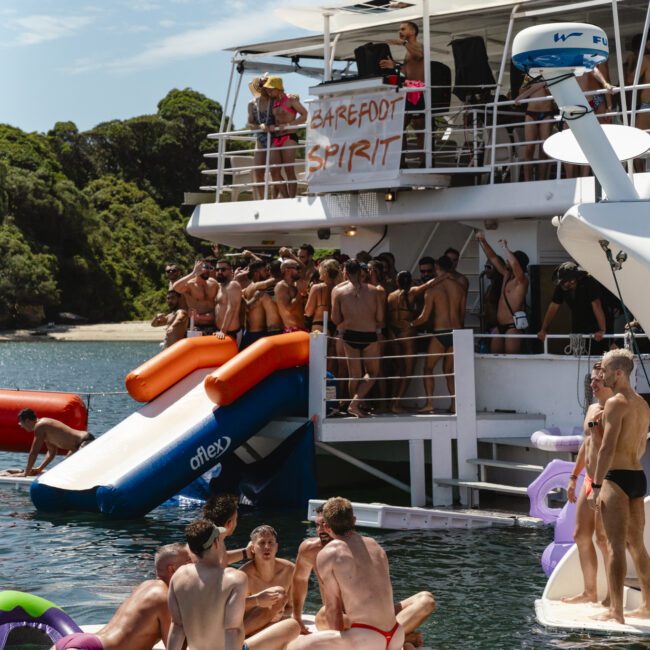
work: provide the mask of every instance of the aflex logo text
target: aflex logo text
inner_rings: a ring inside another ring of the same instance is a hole
[[[221,456],[229,447],[231,443],[231,438],[224,436],[206,447],[202,446],[198,447],[195,455],[191,458],[190,463],[192,470],[197,470],[207,463]]]
[[[565,42],[570,38],[574,36],[578,37],[583,35],[583,33],[581,32],[574,32],[567,34],[555,33],[554,36],[554,42],[558,42],[559,41]]]

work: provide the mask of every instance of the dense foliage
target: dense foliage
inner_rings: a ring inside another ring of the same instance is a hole
[[[200,185],[203,154],[211,145],[205,135],[218,130],[222,110],[218,103],[190,89],[173,90],[159,103],[156,114],[100,124],[88,131],[80,132],[73,122],[58,122],[47,134],[27,133],[8,125],[0,125],[0,325],[18,325],[47,318],[55,321],[58,312],[71,312],[96,322],[148,317],[162,305],[166,286],[163,274],[164,264],[173,261],[188,271],[197,252],[207,249],[206,245],[185,235],[184,228],[188,216],[179,209],[185,191],[194,191]]]

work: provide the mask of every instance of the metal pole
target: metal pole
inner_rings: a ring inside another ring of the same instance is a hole
[[[232,109],[229,114],[227,120],[227,126],[226,131],[230,131],[232,126],[232,118],[235,112],[235,111],[243,77],[243,68],[239,75],[237,85],[234,96]]]
[[[331,14],[327,12],[323,12],[324,34],[324,53],[323,57],[324,61],[324,81],[331,81],[331,62],[330,58],[331,54],[330,29],[330,18]]]
[[[641,67],[647,42],[649,26],[650,26],[650,3],[648,3],[648,7],[646,15],[640,48],[637,59],[633,84],[631,102],[631,114],[630,123],[633,127],[636,122],[637,87],[639,80]],[[633,172],[633,162],[631,159],[628,163],[628,171],[631,175]],[[624,95],[626,91],[622,90],[620,94]],[[625,86],[625,80],[622,84],[618,84]]]
[[[504,79],[506,62],[510,58],[508,57],[516,12],[518,11],[520,5],[515,5],[512,9],[506,37],[503,54],[496,85],[493,109],[491,130],[491,157],[490,184],[494,184],[495,171],[496,149],[496,133],[498,113],[498,109],[497,104]]]
[[[617,61],[617,71],[620,80],[623,80],[622,84],[619,82],[620,85],[624,85],[624,74],[623,67],[621,43],[621,38],[619,24],[617,4],[617,0],[612,0],[612,11],[614,27],[615,42]],[[620,93],[623,123],[626,127],[628,124],[628,119],[625,92]]]
[[[233,62],[231,66],[231,70],[229,78],[225,102],[222,106],[222,115],[219,133],[224,133],[225,129],[227,110],[229,102],[232,83],[236,64]]]
[[[430,21],[429,0],[422,0],[423,40],[424,72],[424,76],[425,92],[424,96],[425,102],[425,131],[424,135],[425,139],[425,167],[428,169],[432,167],[432,123],[431,100],[431,68],[430,53],[431,49],[430,30]]]

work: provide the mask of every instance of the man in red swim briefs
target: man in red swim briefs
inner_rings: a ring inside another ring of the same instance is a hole
[[[160,548],[155,556],[156,579],[146,581],[139,585],[119,608],[107,625],[95,634],[79,633],[68,635],[59,640],[50,650],[125,650],[149,650],[162,639],[166,642],[169,631],[171,620],[168,604],[168,590],[170,579],[179,567],[193,562],[186,544],[170,544]]]
[[[574,539],[577,544],[584,583],[584,590],[576,596],[563,598],[564,602],[573,603],[597,602],[597,557],[593,542],[594,532],[596,533],[596,541],[604,557],[608,557],[607,542],[600,514],[589,507],[587,499],[591,491],[592,479],[603,437],[603,430],[601,421],[604,404],[613,394],[612,390],[604,386],[601,362],[596,362],[592,367],[590,385],[596,402],[590,405],[585,416],[584,425],[585,439],[579,451],[567,489],[568,498],[572,503],[577,501]],[[576,480],[583,468],[587,468],[580,494],[576,495]]]
[[[388,563],[386,554],[376,541],[368,537],[362,537],[354,529],[355,522],[351,502],[341,497],[333,497],[324,504],[323,515],[328,533],[333,539],[318,553],[316,563],[323,590],[325,613],[330,629],[299,637],[287,646],[289,650],[317,649],[336,650],[401,650],[404,645],[404,631],[396,619]],[[352,623],[348,629],[344,629],[344,612]]]

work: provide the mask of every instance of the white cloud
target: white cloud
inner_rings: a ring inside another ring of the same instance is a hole
[[[32,45],[65,37],[94,21],[94,17],[84,16],[62,16],[40,15],[30,15],[10,21],[10,27],[19,32],[16,40],[19,45]]]
[[[164,19],[159,21],[160,28],[161,27],[167,29],[174,26],[176,24],[175,21],[168,19]]]

